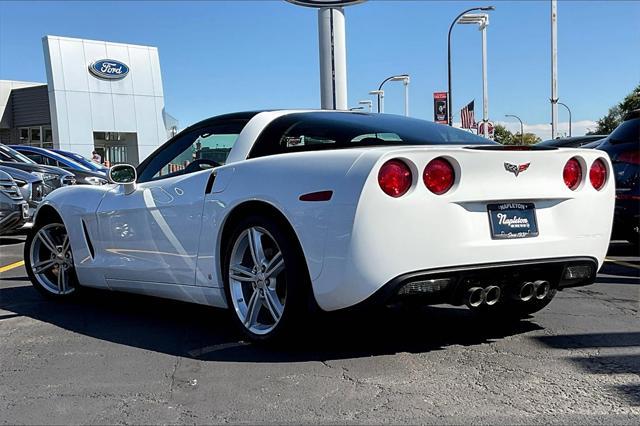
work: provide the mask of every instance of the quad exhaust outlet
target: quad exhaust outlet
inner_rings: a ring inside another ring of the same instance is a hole
[[[477,308],[483,304],[483,303],[489,306],[493,306],[499,301],[501,294],[501,290],[499,286],[489,286],[485,288],[481,287],[472,287],[467,290],[464,300],[465,304],[470,308]]]
[[[512,299],[523,302],[528,302],[532,300],[543,300],[548,296],[551,289],[550,281],[543,280],[527,281],[510,288],[510,295]],[[502,293],[501,287],[495,285],[491,285],[486,287],[475,286],[468,289],[465,294],[463,300],[468,307],[473,309],[479,307],[484,304],[488,306],[496,305],[500,300]]]

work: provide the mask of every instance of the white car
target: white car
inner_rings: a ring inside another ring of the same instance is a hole
[[[400,116],[330,111],[267,111],[221,115],[189,127],[156,150],[137,169],[123,164],[110,169],[111,185],[65,187],[48,196],[37,211],[34,229],[25,246],[26,267],[35,288],[57,299],[70,296],[83,286],[145,294],[231,309],[239,325],[251,339],[272,339],[305,322],[300,318],[316,307],[328,312],[361,305],[402,302],[465,304],[477,312],[515,317],[541,310],[561,288],[592,283],[607,251],[613,218],[614,190],[610,161],[604,153],[594,150],[503,146],[455,128]]]

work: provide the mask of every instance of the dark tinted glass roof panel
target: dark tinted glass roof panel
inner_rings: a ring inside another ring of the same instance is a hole
[[[442,145],[491,145],[496,143],[466,131],[427,121],[401,116],[382,114],[345,113],[318,111],[316,112],[294,113],[280,117],[267,126],[259,137],[250,154],[251,158],[282,153],[329,149],[340,149],[373,146]]]

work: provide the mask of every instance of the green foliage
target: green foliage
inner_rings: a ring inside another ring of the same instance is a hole
[[[514,134],[504,127],[504,126],[497,124],[494,129],[495,140],[500,143],[506,145],[520,145],[521,143],[525,145],[529,145],[537,143],[542,140],[536,135],[532,133],[524,133],[521,138],[520,133]]]
[[[608,114],[597,121],[597,126],[595,130],[589,132],[588,134],[610,134],[614,129],[620,125],[626,115],[633,110],[640,109],[640,83],[632,92],[623,99],[620,103],[609,109]]]

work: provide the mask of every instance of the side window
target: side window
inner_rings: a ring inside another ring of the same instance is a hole
[[[191,135],[193,142],[161,168],[152,178],[155,179],[165,176],[177,174],[191,173],[197,171],[224,165],[233,145],[239,134],[223,134],[213,133],[208,130],[204,130]]]
[[[46,164],[43,157],[39,154],[31,153],[25,153],[26,156],[33,161],[39,164]]]
[[[139,181],[144,182],[178,175],[191,173],[219,166],[225,164],[231,150],[241,131],[249,120],[239,120],[231,120],[189,131],[178,135],[168,142],[143,163],[139,172]]]

